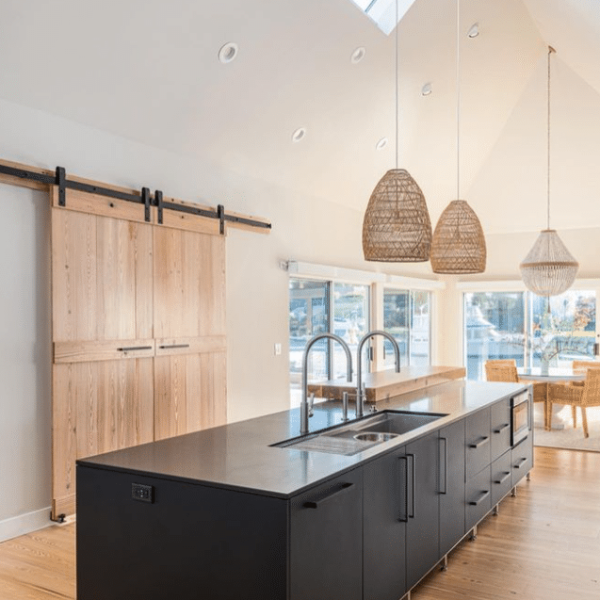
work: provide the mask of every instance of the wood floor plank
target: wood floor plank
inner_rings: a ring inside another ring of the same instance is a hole
[[[433,571],[412,593],[412,600],[585,600],[598,600],[600,596],[600,454],[545,448],[535,448],[536,465],[530,482],[519,484],[517,498],[508,497],[501,503],[498,517],[490,516],[479,526],[477,541],[464,541],[451,553],[447,572]],[[63,526],[54,526],[0,544],[0,600],[75,600],[75,523]]]

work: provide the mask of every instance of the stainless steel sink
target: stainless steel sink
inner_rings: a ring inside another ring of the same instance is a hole
[[[344,455],[350,456],[376,445],[390,441],[401,435],[428,424],[446,415],[442,414],[419,413],[395,411],[385,411],[375,415],[347,424],[342,425],[320,432],[299,438],[283,441],[272,446],[279,447]]]

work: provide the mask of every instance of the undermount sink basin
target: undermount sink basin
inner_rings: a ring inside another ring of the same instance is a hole
[[[447,415],[441,414],[421,413],[394,411],[384,411],[373,416],[367,417],[349,424],[340,425],[328,430],[273,444],[274,447],[291,448],[299,450],[313,451],[350,456],[376,445],[390,441],[401,435],[428,424]]]

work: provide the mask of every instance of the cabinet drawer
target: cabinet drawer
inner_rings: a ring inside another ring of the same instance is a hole
[[[511,414],[510,399],[506,399],[491,406],[491,460],[494,461],[510,449],[511,441]]]
[[[489,466],[491,462],[491,439],[490,409],[486,408],[471,416],[466,419],[466,479],[467,481],[477,474],[484,468]]]
[[[492,506],[491,491],[491,466],[486,467],[480,473],[467,482],[465,495],[466,501],[465,512],[466,528],[468,530],[474,526],[490,511]]]
[[[506,452],[492,463],[491,479],[492,485],[492,506],[496,505],[503,498],[507,495],[512,488],[512,454],[510,450]]]
[[[526,438],[511,450],[512,458],[512,485],[513,487],[529,472],[533,465],[533,442],[532,433],[530,432]]]

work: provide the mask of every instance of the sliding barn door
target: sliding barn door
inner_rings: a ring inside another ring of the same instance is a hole
[[[225,241],[223,236],[201,233],[165,227],[154,227],[154,319],[156,343],[155,376],[155,438],[160,439],[226,423],[225,254]]]
[[[75,459],[138,444],[153,441],[153,359],[154,355],[152,285],[152,225],[54,208],[52,212],[53,335],[54,347],[53,382],[53,516],[74,512],[75,490]]]
[[[53,518],[75,512],[75,463],[76,459],[226,423],[225,237],[219,234],[218,222],[207,223],[192,214],[175,220],[171,214],[163,224],[146,223],[143,206],[67,190],[67,208],[58,207],[54,189],[52,214],[53,402]]]

